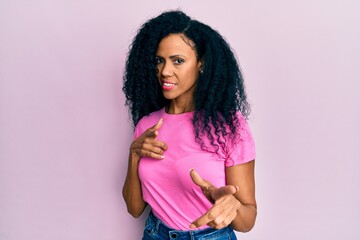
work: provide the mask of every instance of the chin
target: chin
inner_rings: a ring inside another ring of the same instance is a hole
[[[176,98],[177,97],[172,94],[167,93],[163,93],[164,98],[168,100],[171,100]]]

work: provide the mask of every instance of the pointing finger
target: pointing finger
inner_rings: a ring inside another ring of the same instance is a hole
[[[213,199],[216,201],[218,199],[219,199],[224,196],[228,195],[232,195],[236,193],[239,189],[238,186],[228,185],[213,190],[211,194]]]
[[[192,229],[200,227],[208,224],[214,220],[219,214],[220,209],[212,207],[208,212],[207,212],[197,219],[191,223],[189,227]]]

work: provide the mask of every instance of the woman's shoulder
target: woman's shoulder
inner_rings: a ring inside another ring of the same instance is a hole
[[[230,123],[226,123],[224,126],[226,134],[225,138],[231,142],[236,142],[245,140],[249,140],[250,137],[251,139],[251,132],[247,118],[242,112],[238,111],[234,114],[234,115],[231,121],[231,126]]]

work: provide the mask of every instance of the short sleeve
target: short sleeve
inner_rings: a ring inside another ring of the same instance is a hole
[[[256,156],[255,151],[255,145],[253,137],[251,131],[247,122],[243,116],[239,114],[238,118],[240,122],[240,129],[238,138],[234,142],[234,144],[230,144],[228,148],[228,152],[225,161],[225,166],[228,167],[249,162],[255,159]]]
[[[142,133],[141,128],[140,130],[141,126],[141,119],[135,127],[134,134],[134,136],[133,140],[136,140]]]
[[[134,134],[134,140],[138,138],[141,135],[149,128],[151,127],[158,122],[160,118],[159,113],[160,115],[160,111],[157,111],[143,117],[139,120],[135,127]]]

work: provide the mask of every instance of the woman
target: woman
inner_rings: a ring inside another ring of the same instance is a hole
[[[244,232],[251,230],[255,223],[256,211],[254,172],[255,151],[252,136],[245,119],[250,111],[246,96],[243,79],[234,55],[225,41],[217,32],[210,27],[190,18],[181,11],[169,11],[151,19],[142,26],[134,39],[127,59],[123,90],[127,99],[126,104],[130,107],[135,129],[134,139],[130,148],[128,170],[122,193],[129,212],[133,217],[139,217],[148,204],[152,207],[145,227],[143,239],[236,239],[233,229]]]

